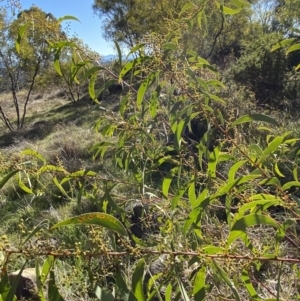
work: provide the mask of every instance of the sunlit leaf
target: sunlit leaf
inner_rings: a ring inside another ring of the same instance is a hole
[[[18,286],[21,279],[22,273],[27,263],[28,262],[25,262],[22,267],[19,271],[19,272],[15,278],[14,276],[14,281],[12,281],[11,286],[5,298],[4,296],[4,301],[12,301],[16,300],[15,294]],[[3,294],[2,295],[3,297]]]
[[[216,169],[218,161],[218,157],[222,146],[221,147],[221,144],[214,148],[214,149],[210,154],[208,164],[208,172],[210,177],[212,178],[216,178]]]
[[[229,278],[225,271],[217,264],[215,260],[212,260],[212,263],[217,273],[217,277],[218,277],[222,278],[231,290],[234,296],[235,296],[235,300],[240,301],[241,301],[239,294],[235,286],[233,281]]]
[[[142,44],[139,44],[132,48],[128,54],[127,54],[126,58],[129,58],[131,54],[135,53],[136,52],[144,52],[142,48],[146,45],[144,43],[140,43]]]
[[[241,10],[241,8],[235,9],[230,8],[220,4],[220,3],[216,1],[217,6],[223,13],[231,15],[234,15],[240,12]]]
[[[71,201],[73,201],[73,200],[68,194],[60,183],[58,182],[57,177],[53,177],[52,179],[54,183],[56,186],[65,197]]]
[[[290,54],[289,53],[300,49],[300,43],[296,43],[298,44],[295,44],[288,48],[288,51],[287,49],[286,54]]]
[[[88,213],[77,216],[70,218],[58,223],[51,227],[51,230],[55,229],[59,227],[71,225],[97,225],[101,226],[118,233],[121,235],[125,236],[126,235],[126,231],[122,223],[117,219],[113,216],[105,213],[98,212],[94,212],[92,213]]]
[[[242,217],[236,220],[231,230],[227,240],[227,244],[228,246],[237,239],[240,238],[244,238],[242,237],[246,235],[246,229],[249,227],[257,225],[262,225],[262,224],[266,225],[271,226],[277,229],[279,228],[279,224],[273,219],[272,218],[265,215],[254,213],[256,214],[250,214]]]
[[[247,290],[249,295],[253,301],[259,301],[260,299],[256,291],[251,282],[248,271],[245,269],[244,268],[242,272],[242,276],[241,278]]]
[[[200,301],[205,300],[205,285],[206,271],[206,267],[201,267],[197,273],[195,277],[193,289],[193,292],[194,300]]]
[[[174,43],[168,42],[170,43],[167,43],[163,44],[163,48],[171,50],[177,50],[177,45]]]
[[[179,276],[179,275],[178,271],[176,274],[177,278],[177,281],[179,285],[179,288],[181,292],[182,299],[185,301],[190,301],[190,299],[184,286],[184,285]]]
[[[33,189],[31,189],[25,185],[21,178],[21,175],[18,175],[17,178],[19,187],[25,192],[29,194],[33,194],[35,193],[31,190]]]
[[[274,45],[271,50],[274,51],[285,46],[289,45],[295,41],[295,38],[288,38],[290,39],[286,39]]]
[[[236,5],[241,8],[248,6],[250,6],[250,3],[248,1],[244,0],[232,0],[232,2]]]
[[[300,182],[298,181],[290,181],[283,185],[281,189],[284,191],[290,189],[292,187],[300,187]]]
[[[274,152],[280,145],[284,143],[286,138],[291,132],[287,132],[282,135],[274,138],[263,151],[262,155],[259,160],[259,162],[262,162],[269,154],[274,153]]]
[[[278,166],[278,162],[275,162],[274,169],[278,176],[283,177],[285,177],[284,173],[283,175],[279,168]]]
[[[94,290],[95,296],[99,299],[97,300],[103,301],[101,300],[110,301],[114,301],[115,299],[112,293],[108,292],[107,293],[104,289],[97,285],[95,289]]]
[[[242,160],[238,162],[233,165],[230,169],[228,173],[228,181],[230,182],[234,180],[235,179],[235,175],[239,168],[241,168],[244,164],[248,162],[247,160]]]
[[[260,121],[270,123],[274,125],[278,126],[278,122],[273,118],[262,114],[246,114],[248,115],[244,115],[232,123],[232,127],[233,126],[244,123],[255,121]]]
[[[163,181],[162,188],[162,192],[165,197],[168,197],[169,193],[169,189],[172,181],[174,177],[178,171],[178,167],[176,167],[172,169],[171,170],[166,176]]]
[[[0,182],[0,189],[2,189],[5,184],[17,173],[19,172],[19,170],[15,170],[11,172],[2,178]]]
[[[20,52],[20,45],[21,41],[26,29],[27,29],[27,24],[25,24],[21,26],[19,30],[17,39],[15,43],[16,50],[19,54]]]
[[[186,3],[182,8],[179,15],[181,15],[187,10],[191,8],[193,8],[196,6],[194,4],[189,2],[190,3]]]
[[[165,295],[165,301],[172,301],[171,296],[172,298],[172,285],[170,282],[166,288]]]
[[[143,56],[145,57],[140,57],[136,58],[133,60],[124,65],[119,75],[119,82],[121,82],[123,77],[131,70],[136,66],[142,63],[148,59],[150,58],[147,56]]]
[[[137,104],[138,108],[140,108],[145,94],[147,90],[153,82],[154,76],[155,78],[155,73],[153,73],[147,78],[143,81],[138,90],[137,97]]]
[[[144,272],[145,260],[142,258],[138,263],[133,273],[132,280],[132,289],[133,293],[137,300],[142,301],[146,301],[146,298],[144,294],[143,287],[143,278]]]
[[[75,17],[70,15],[65,15],[67,16],[60,17],[57,21],[58,25],[59,24],[63,21],[70,20],[72,20],[80,22],[80,21],[79,19]]]
[[[19,154],[22,155],[30,155],[35,157],[45,163],[46,161],[46,160],[41,154],[36,151],[29,149],[23,151]]]
[[[21,245],[22,246],[24,246],[31,238],[35,236],[36,232],[37,233],[44,228],[48,228],[49,224],[49,220],[44,220],[40,222],[30,233],[26,238]]]
[[[84,81],[87,79],[91,77],[91,75],[96,74],[98,74],[98,71],[105,69],[104,68],[100,66],[95,66],[85,71],[83,78],[83,82]]]
[[[65,301],[64,299],[59,292],[55,281],[55,275],[53,270],[50,271],[50,276],[48,284],[48,300],[51,301]]]

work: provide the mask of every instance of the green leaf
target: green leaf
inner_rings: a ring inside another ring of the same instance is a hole
[[[182,297],[183,300],[186,301],[190,301],[190,298],[188,296],[186,289],[185,289],[183,284],[179,276],[180,275],[179,270],[178,272],[176,268],[177,283],[178,282]]]
[[[231,126],[235,126],[239,124],[255,121],[260,121],[270,123],[277,126],[279,125],[277,121],[275,119],[265,115],[261,114],[246,114],[248,115],[244,115],[233,122]]]
[[[223,13],[231,15],[234,15],[240,12],[241,10],[241,8],[235,9],[230,8],[220,4],[220,3],[216,1],[216,4],[217,6]]]
[[[16,50],[20,55],[20,45],[21,41],[26,29],[27,29],[27,24],[25,24],[21,26],[19,30],[17,39],[15,43]]]
[[[218,157],[222,146],[221,147],[221,144],[216,147],[215,148],[210,154],[208,164],[208,172],[210,177],[212,178],[216,178],[216,169],[218,161]]]
[[[138,108],[141,108],[141,105],[145,94],[148,88],[153,82],[154,77],[154,73],[147,78],[143,81],[138,90],[137,97],[137,104]]]
[[[122,53],[118,43],[116,42],[118,41],[114,41],[114,43],[116,47],[118,54],[119,62],[119,66],[121,70],[122,67]]]
[[[280,186],[281,184],[278,178],[276,177],[270,177],[272,178],[267,178],[260,181],[259,182],[258,184],[261,185],[267,185]]]
[[[221,98],[216,95],[212,94],[208,93],[210,94],[207,94],[209,98],[218,102],[224,105],[226,105],[226,102]],[[204,94],[206,94],[205,92]]]
[[[155,119],[157,112],[157,106],[158,106],[160,90],[161,90],[160,86],[158,86],[151,94],[150,102],[149,106],[150,110],[150,112],[152,119]]]
[[[233,3],[237,6],[241,8],[248,6],[250,6],[250,3],[246,1],[242,0],[232,0]]]
[[[39,263],[40,262],[36,261],[35,272],[36,270],[36,283],[38,291],[37,293],[38,293],[40,301],[46,301],[44,294],[44,292],[42,288],[43,286],[41,280],[40,270]]]
[[[46,165],[42,167],[38,170],[38,175],[39,173],[48,172],[54,172],[65,173],[63,174],[68,173],[66,170],[61,167],[53,165]]]
[[[68,194],[63,187],[58,181],[56,177],[53,177],[53,181],[56,186],[65,197],[71,201],[73,201],[73,200]]]
[[[162,192],[165,197],[168,197],[169,193],[169,191],[170,185],[174,177],[178,171],[178,167],[176,167],[172,169],[171,170],[166,176],[163,181],[162,188]]]
[[[116,280],[116,285],[124,299],[124,300],[128,300],[129,294],[131,293],[124,278],[121,271],[115,274]]]
[[[79,225],[77,224],[86,225],[97,225],[101,226],[118,233],[123,236],[127,235],[126,234],[126,230],[121,222],[113,216],[105,213],[98,212],[94,212],[92,213],[88,213],[77,216],[67,219],[52,226],[50,230],[56,229],[56,228],[69,225]]]
[[[60,17],[57,21],[58,25],[59,24],[63,21],[70,20],[74,20],[80,22],[80,20],[75,17],[70,15],[65,15],[67,16]]]
[[[141,43],[132,48],[128,54],[127,54],[126,58],[127,58],[132,54],[138,51],[140,51],[140,49],[142,49],[145,45],[145,43]]]
[[[101,288],[101,287],[97,285],[95,288],[94,292],[96,297],[99,299],[97,300],[103,301],[101,300],[110,301],[114,301],[115,299],[113,294],[109,292],[107,292]]]
[[[44,163],[46,163],[46,159],[39,153],[33,150],[29,149],[27,150],[25,150],[20,153],[20,155],[30,155],[35,157],[40,160]]]
[[[62,72],[60,67],[60,63],[59,59],[60,61],[61,48],[58,48],[56,52],[55,51],[54,60],[54,66],[57,73],[61,76],[62,76]]]
[[[300,182],[298,181],[292,181],[288,182],[282,186],[282,190],[284,191],[290,189],[292,187],[300,187]]]
[[[215,246],[210,246],[212,245],[204,247],[200,250],[205,254],[212,255],[220,254],[224,254],[224,248]]]
[[[7,297],[10,291],[11,287],[7,273],[7,270],[5,269],[4,268],[2,273],[1,273],[0,290],[0,296],[1,296],[3,301],[9,300],[7,298]],[[14,299],[10,299],[14,301],[17,300],[16,297],[15,298],[13,294]]]
[[[144,272],[145,260],[142,258],[138,263],[133,273],[132,280],[132,290],[134,295],[137,299],[139,301],[146,301],[146,300],[143,289],[143,278]]]
[[[95,101],[97,98],[95,91],[95,84],[97,77],[97,73],[93,73],[90,77],[89,82],[88,89],[90,97]]]
[[[196,207],[196,201],[197,201],[195,189],[195,178],[193,175],[191,182],[191,183],[188,190],[189,202],[191,203],[191,207],[194,208]]]
[[[174,43],[168,42],[170,43],[165,43],[163,44],[163,48],[171,50],[177,50],[177,45]]]
[[[63,297],[60,294],[58,290],[57,286],[55,282],[55,277],[53,269],[51,272],[50,270],[50,276],[48,286],[48,301],[65,301]]]
[[[233,282],[234,281],[231,281],[225,271],[217,264],[215,260],[212,260],[212,263],[217,273],[216,275],[218,278],[222,278],[229,287],[231,290],[234,296],[236,301],[241,301],[239,294]]]
[[[293,176],[295,181],[298,182],[298,169],[296,166],[293,170]]]
[[[272,47],[271,51],[274,51],[285,46],[289,45],[295,41],[297,39],[293,38],[288,38],[290,39],[286,39],[276,44]]]
[[[235,179],[235,175],[239,168],[241,168],[244,164],[248,162],[248,160],[243,160],[241,161],[240,161],[234,164],[230,169],[228,173],[228,181],[230,182],[234,180]]]
[[[48,228],[49,224],[49,220],[44,220],[40,222],[30,233],[26,238],[22,244],[20,245],[23,246],[38,232],[43,228]]]
[[[195,8],[195,5],[194,4],[189,2],[190,3],[186,3],[182,8],[179,14],[179,16],[180,16],[187,10],[191,8]]]
[[[205,285],[206,271],[206,267],[204,266],[200,268],[195,277],[193,289],[193,292],[194,300],[200,301],[205,300]]]
[[[249,295],[253,301],[259,301],[260,299],[256,291],[251,282],[248,271],[245,269],[244,268],[242,272],[242,276],[241,278],[247,290]]]
[[[55,259],[55,257],[51,255],[49,255],[45,261],[42,268],[41,275],[41,280],[40,280],[43,285],[47,279],[48,275],[49,274],[51,269],[53,266]]]
[[[93,75],[96,74],[97,76],[98,72],[99,71],[104,69],[104,68],[100,66],[95,66],[89,69],[90,70],[85,71],[83,78],[82,82],[83,81],[84,81],[89,78]]]
[[[266,199],[262,199],[260,200],[252,201],[248,203],[243,205],[239,208],[238,213],[235,218],[239,218],[243,216],[245,212],[250,211],[250,213],[254,213],[258,211],[262,212],[266,210],[270,207],[273,206],[280,205],[282,204],[281,200],[277,199],[272,199],[270,200]]]
[[[296,43],[298,44],[295,44],[288,48],[288,51],[287,49],[286,54],[290,54],[289,53],[300,49],[300,43]]]
[[[285,177],[286,176],[282,174],[278,166],[278,162],[275,162],[274,169],[277,175],[281,177]]]
[[[142,63],[148,59],[150,58],[147,56],[143,56],[145,57],[140,57],[136,58],[133,60],[124,65],[119,75],[119,82],[121,82],[123,77],[132,69],[137,65]]]
[[[268,145],[263,152],[262,155],[259,160],[258,163],[263,161],[269,154],[274,153],[274,152],[279,146],[285,142],[285,138],[289,135],[290,135],[291,132],[287,132],[280,136],[279,136],[273,139]]]
[[[21,175],[19,175],[21,174],[17,175],[18,184],[21,189],[25,192],[29,194],[34,194],[34,193],[30,188],[25,185],[21,178]]]
[[[17,173],[19,172],[19,170],[15,170],[11,172],[2,178],[0,182],[0,188],[1,190],[4,186],[10,179],[11,178]]]
[[[250,214],[242,217],[236,220],[230,232],[229,236],[227,240],[227,244],[228,246],[237,239],[245,237],[247,228],[253,226],[260,225],[262,224],[271,226],[277,229],[280,228],[278,224],[275,220],[270,217],[260,214],[255,214],[257,213],[253,214]]]
[[[172,301],[172,285],[170,282],[166,288],[165,293],[165,301]]]
[[[72,179],[80,177],[82,178],[87,177],[94,177],[98,175],[97,173],[93,171],[84,170],[80,170],[75,172],[74,172],[70,174],[66,177],[62,179],[60,183],[61,185],[65,183],[66,182],[70,181]]]
[[[224,183],[224,184],[217,193],[218,193],[218,196],[220,196],[227,193],[232,189],[238,185],[242,184],[251,180],[261,177],[261,174],[250,174],[238,178],[232,181],[231,181]]]
[[[16,278],[15,276],[13,283],[12,281],[11,286],[7,295],[6,298],[3,299],[6,301],[11,301],[16,300],[15,294],[21,278],[22,274],[23,271],[27,263],[27,261],[26,261],[20,270],[17,276]]]

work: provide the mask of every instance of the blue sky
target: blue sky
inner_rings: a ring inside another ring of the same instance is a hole
[[[106,42],[102,36],[102,23],[99,17],[95,15],[92,8],[93,0],[20,0],[21,6],[22,4],[22,9],[26,9],[30,8],[33,4],[40,8],[47,13],[50,12],[57,18],[68,15],[72,15],[79,19],[81,23],[74,21],[70,22],[71,33],[76,33],[77,36],[84,41],[84,43],[89,45],[91,49],[96,51],[102,55],[115,54],[113,43],[111,42]],[[62,24],[63,28],[64,27],[65,20]]]

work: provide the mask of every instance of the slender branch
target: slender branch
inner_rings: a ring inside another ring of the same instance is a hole
[[[20,127],[21,128],[23,127],[26,114],[27,108],[28,103],[30,98],[31,93],[35,84],[35,82],[36,76],[37,76],[40,69],[40,65],[42,61],[41,59],[38,59],[37,66],[36,64],[35,68],[31,83],[29,90],[27,94],[26,100],[24,106],[22,119]]]
[[[221,13],[222,18],[220,30],[217,33],[214,39],[212,47],[209,53],[206,57],[207,60],[210,56],[211,56],[213,52],[218,38],[222,32],[224,28],[224,15],[225,14]]]
[[[272,256],[259,256],[241,255],[219,254],[204,254],[199,252],[183,251],[160,251],[141,249],[143,250],[136,250],[135,254],[146,255],[160,255],[164,254],[174,256],[172,257],[181,256],[196,256],[200,258],[214,259],[233,260],[242,260],[253,261],[257,260],[264,261],[272,261],[292,263],[300,263],[300,258],[296,258]],[[96,252],[84,251],[80,252],[72,250],[52,251],[31,252],[26,250],[18,249],[20,250],[11,249],[7,249],[3,251],[9,256],[12,254],[21,254],[27,257],[38,256],[47,256],[51,255],[55,257],[67,257],[80,255],[86,257],[117,256],[125,256],[134,254],[130,251],[121,251],[117,252],[113,251],[108,251]]]
[[[0,106],[0,115],[1,113],[0,119],[3,121],[10,131],[13,131],[11,132],[15,131],[15,130],[9,119],[6,115],[2,108],[2,106]]]

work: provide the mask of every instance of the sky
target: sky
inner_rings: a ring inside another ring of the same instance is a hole
[[[51,13],[57,18],[62,17],[67,15],[71,15],[75,17],[80,20],[80,23],[76,21],[68,21],[71,29],[70,34],[76,33],[77,37],[83,40],[84,43],[88,45],[92,50],[96,51],[101,55],[115,54],[114,46],[112,42],[106,42],[102,36],[102,23],[99,16],[95,15],[92,8],[93,0],[20,0],[21,5],[23,9],[29,9],[33,4],[41,9],[47,13]],[[65,20],[62,24],[63,29],[66,21]]]

